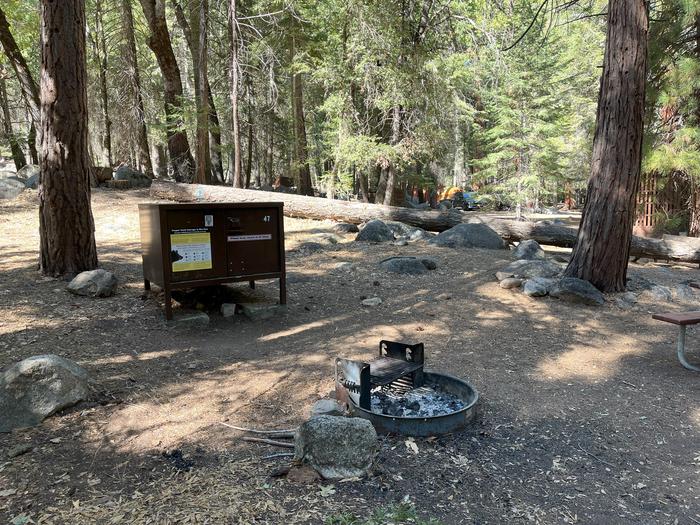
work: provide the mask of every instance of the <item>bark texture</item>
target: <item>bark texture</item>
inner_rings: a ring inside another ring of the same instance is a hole
[[[194,173],[194,160],[192,156],[186,132],[182,130],[182,104],[183,90],[179,67],[172,46],[166,19],[165,6],[165,0],[140,0],[150,32],[147,42],[150,49],[154,52],[163,78],[163,85],[169,160],[174,179],[180,181],[191,181]]]
[[[39,89],[19,48],[11,32],[9,24],[1,7],[0,8],[0,43],[20,84],[23,96],[27,105],[33,123],[36,129],[40,129],[40,112]]]
[[[239,88],[239,32],[237,14],[237,0],[230,0],[229,7],[229,29],[231,44],[231,62],[230,66],[231,82],[230,92],[232,119],[233,149],[231,169],[232,181],[233,188],[241,188],[243,185],[241,169],[241,152],[238,86]]]
[[[151,159],[145,118],[145,114],[138,63],[133,15],[131,0],[121,0],[121,11],[125,45],[124,49],[125,71],[131,98],[131,114],[134,130],[134,141],[138,168],[150,177],[153,177],[153,167]]]
[[[0,71],[0,107],[2,111],[1,118],[3,125],[3,132],[10,146],[13,159],[16,169],[19,170],[26,165],[26,158],[12,127],[12,122],[4,77]]]
[[[648,13],[645,0],[610,0],[608,6],[608,22],[604,64],[599,96],[596,129],[593,146],[592,165],[584,211],[576,245],[565,274],[589,281],[602,291],[621,291],[625,289],[632,231],[636,213],[635,205],[640,179],[642,148],[644,105],[647,63]]]
[[[51,276],[69,276],[97,267],[97,259],[90,199],[90,173],[88,153],[87,103],[85,49],[85,3],[80,0],[63,0],[59,1],[41,0],[41,114],[42,132],[40,164],[40,269],[43,274]]]
[[[190,184],[179,184],[156,181],[151,187],[151,197],[182,202],[284,202],[284,214],[288,216],[321,220],[328,219],[359,224],[373,219],[394,220],[433,231],[443,231],[464,222],[478,221],[487,224],[505,240],[511,242],[532,239],[546,245],[565,247],[573,247],[577,237],[577,230],[569,227],[497,219],[465,213],[456,210],[438,211],[424,211],[414,209],[318,198],[282,193]],[[700,263],[700,245],[696,239],[666,235],[663,240],[633,237],[630,255],[695,263]]]

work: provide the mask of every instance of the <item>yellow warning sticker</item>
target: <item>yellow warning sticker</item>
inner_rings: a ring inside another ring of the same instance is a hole
[[[194,233],[173,233],[170,235],[172,272],[178,272],[195,270],[212,269],[211,239],[209,232],[198,232]]]

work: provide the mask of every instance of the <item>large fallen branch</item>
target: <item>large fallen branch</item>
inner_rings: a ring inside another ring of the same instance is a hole
[[[156,198],[183,202],[283,202],[285,216],[322,220],[328,219],[359,224],[373,219],[394,220],[431,231],[443,231],[461,223],[479,220],[489,225],[503,238],[511,243],[532,238],[541,244],[562,247],[572,247],[576,241],[577,229],[557,225],[522,222],[492,218],[454,210],[442,211],[429,211],[303,196],[292,194],[241,189],[227,187],[154,181],[151,187],[151,195]],[[677,236],[664,236],[664,240],[633,237],[630,256],[644,257],[694,263],[700,263],[700,245],[697,239]]]

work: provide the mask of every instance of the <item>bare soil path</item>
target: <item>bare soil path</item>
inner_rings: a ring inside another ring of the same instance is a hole
[[[31,429],[0,435],[0,523],[228,523],[324,523],[343,514],[346,523],[408,498],[420,516],[448,523],[511,523],[700,524],[700,376],[681,368],[675,357],[675,330],[650,318],[653,311],[688,309],[693,305],[665,304],[643,296],[632,310],[619,309],[612,300],[598,308],[566,305],[554,299],[535,300],[499,287],[492,274],[512,258],[507,252],[443,250],[421,242],[402,247],[345,242],[314,252],[294,249],[317,232],[331,231],[332,223],[286,219],[290,306],[286,316],[263,322],[215,317],[206,330],[166,326],[160,297],[142,290],[137,204],[149,200],[147,191],[95,191],[93,202],[100,264],[120,278],[118,295],[103,300],[69,296],[63,283],[37,274],[38,210],[34,192],[0,206],[0,368],[35,354],[55,353],[74,360],[87,369],[93,378],[94,398]],[[481,393],[480,415],[474,427],[453,435],[417,440],[418,455],[399,437],[383,437],[375,475],[367,480],[305,484],[269,477],[286,460],[261,458],[280,450],[240,441],[241,434],[219,424],[285,428],[301,423],[311,403],[331,391],[334,357],[371,358],[381,338],[425,343],[428,367],[469,379]],[[439,269],[424,276],[399,277],[384,273],[376,265],[382,258],[398,254],[431,256]],[[700,278],[699,270],[686,266],[632,265],[634,274],[665,285]],[[238,284],[235,293],[258,300],[275,299],[277,285],[269,282],[252,291]],[[690,357],[700,360],[700,338],[689,330]],[[376,308],[362,307],[361,298],[378,295],[384,302]],[[356,264],[352,271],[334,268],[345,260]],[[21,444],[32,449],[13,458]],[[184,458],[162,455],[179,449]]]

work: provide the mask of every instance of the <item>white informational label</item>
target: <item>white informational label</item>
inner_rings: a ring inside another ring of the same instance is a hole
[[[213,215],[205,215],[204,218],[205,227],[213,227]]]
[[[273,239],[271,234],[255,234],[253,235],[228,235],[228,242],[252,241],[269,240]]]

